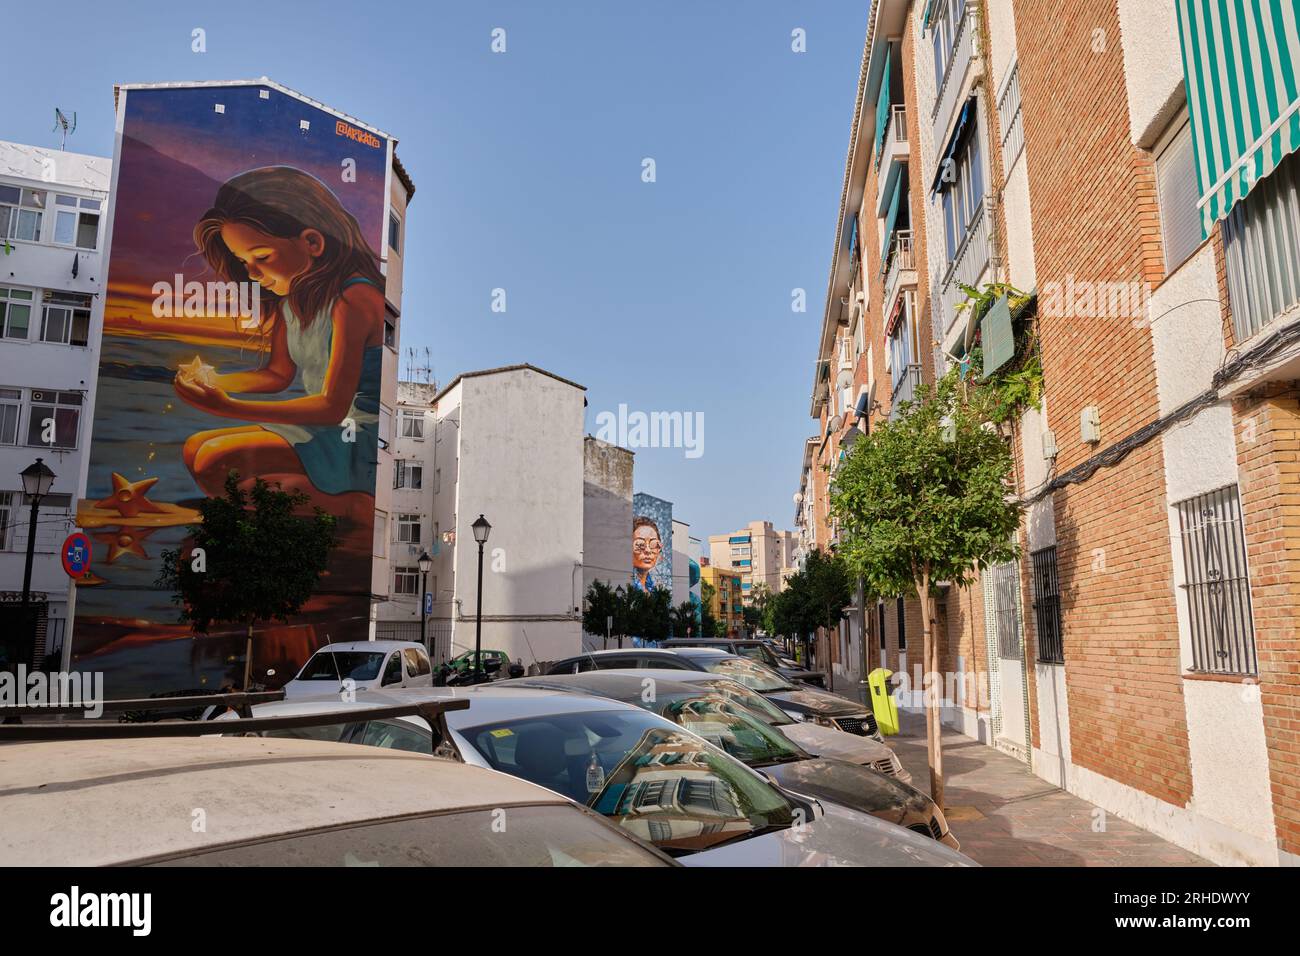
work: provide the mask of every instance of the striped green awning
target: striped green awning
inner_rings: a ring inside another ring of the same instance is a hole
[[[1203,236],[1286,157],[1300,146],[1300,91],[1297,84],[1297,68],[1300,64],[1300,0],[1178,0],[1177,6],[1186,89],[1198,175]]]

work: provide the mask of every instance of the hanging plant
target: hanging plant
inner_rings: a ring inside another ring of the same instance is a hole
[[[959,312],[971,311],[978,323],[1001,297],[1006,296],[1012,317],[1015,351],[1011,359],[985,379],[981,379],[980,373],[983,368],[983,345],[979,331],[966,361],[960,367],[959,375],[965,383],[968,399],[978,402],[989,421],[1001,425],[1016,419],[1027,409],[1037,407],[1041,400],[1044,385],[1040,351],[1033,321],[1035,296],[1017,289],[1008,283],[987,283],[981,288],[961,285],[967,299],[955,306]]]

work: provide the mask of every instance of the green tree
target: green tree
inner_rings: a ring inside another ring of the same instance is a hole
[[[698,631],[694,604],[688,600],[670,609],[669,616],[670,634],[675,637],[698,636]]]
[[[943,774],[938,709],[940,680],[934,626],[937,583],[947,581],[959,586],[969,583],[977,569],[1016,557],[1015,535],[1021,511],[1009,482],[1014,462],[1007,444],[980,409],[980,403],[950,373],[933,389],[924,386],[895,420],[883,422],[856,442],[833,476],[830,511],[839,521],[842,553],[852,573],[863,578],[868,593],[890,596],[914,590],[923,608],[923,654],[929,687],[925,689],[928,745],[932,798],[943,807]]]
[[[604,637],[622,636],[621,628],[625,614],[625,606],[621,589],[612,588],[607,582],[597,579],[589,587],[585,596],[582,626],[587,633]],[[613,618],[613,626],[609,626],[609,618]]]
[[[233,471],[226,477],[224,496],[204,499],[198,506],[202,522],[189,526],[190,547],[163,551],[156,586],[173,592],[172,601],[181,607],[180,620],[191,624],[196,633],[207,633],[212,624],[235,623],[243,626],[247,635],[243,684],[246,691],[250,683],[254,626],[261,622],[286,621],[300,611],[317,586],[335,543],[336,518],[317,506],[309,515],[301,513],[311,499],[304,493],[284,491],[257,478],[251,489],[241,489],[238,475]]]
[[[704,580],[701,584],[701,617],[700,630],[701,636],[717,636],[718,628],[720,623],[713,612],[713,604],[716,597],[716,587]]]

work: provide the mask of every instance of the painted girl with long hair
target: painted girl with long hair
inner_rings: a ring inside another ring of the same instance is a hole
[[[385,304],[379,260],[353,217],[323,183],[302,170],[276,165],[244,172],[220,186],[213,205],[195,226],[194,242],[223,282],[257,282],[261,287],[262,327],[269,334],[269,354],[261,368],[202,377],[181,371],[173,384],[178,396],[196,408],[217,416],[255,423],[198,432],[185,441],[183,459],[205,495],[221,495],[226,476],[232,469],[251,481],[254,475],[277,481],[288,490],[302,490],[330,512],[369,521],[373,511],[378,438],[378,397],[384,341]],[[279,393],[290,388],[299,372],[306,395],[278,400],[245,399],[235,395]]]

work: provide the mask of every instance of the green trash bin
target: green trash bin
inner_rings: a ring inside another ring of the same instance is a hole
[[[879,732],[883,735],[895,735],[899,733],[899,719],[896,705],[889,688],[888,681],[893,672],[884,668],[878,668],[868,673],[868,684],[870,692],[872,708]]]

